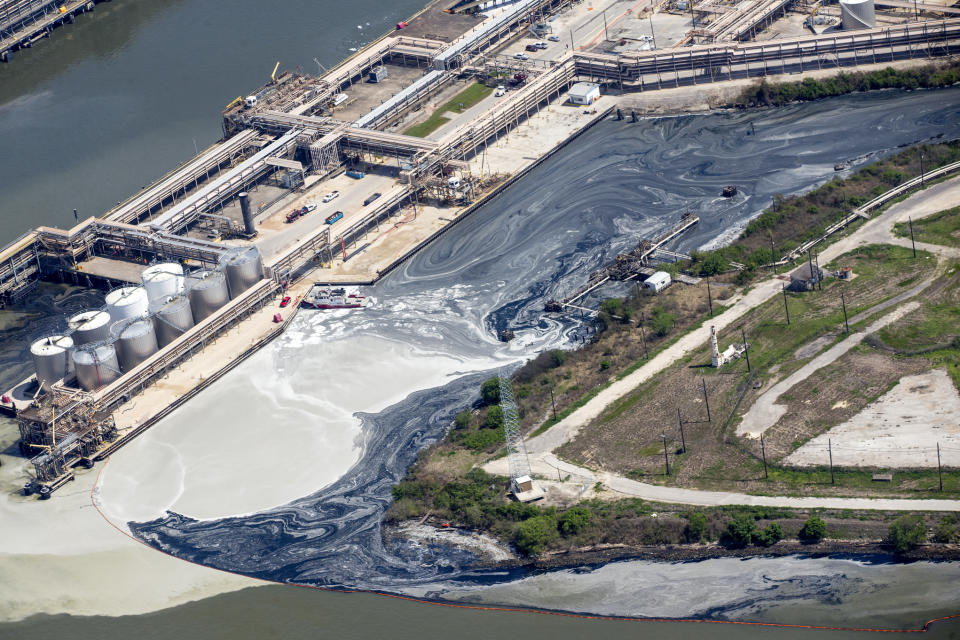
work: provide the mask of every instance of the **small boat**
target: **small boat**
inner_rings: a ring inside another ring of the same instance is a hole
[[[301,306],[316,309],[347,309],[363,307],[366,301],[366,297],[359,294],[358,289],[345,287],[333,287],[317,284],[310,291],[302,300]]]

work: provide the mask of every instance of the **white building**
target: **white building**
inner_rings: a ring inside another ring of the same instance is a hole
[[[568,95],[570,102],[574,104],[589,105],[594,103],[600,96],[600,89],[599,85],[594,83],[581,82],[573,85],[569,90]]]
[[[664,271],[657,271],[644,282],[645,287],[653,290],[658,294],[671,284],[671,279],[670,274]]]

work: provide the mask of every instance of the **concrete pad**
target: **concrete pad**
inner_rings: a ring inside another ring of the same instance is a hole
[[[824,465],[828,458],[828,439],[832,445],[834,465],[856,467],[904,468],[937,467],[936,444],[940,443],[943,466],[960,467],[960,394],[945,370],[937,369],[923,374],[903,377],[897,385],[850,420],[809,441],[785,459],[786,464],[801,466]]]

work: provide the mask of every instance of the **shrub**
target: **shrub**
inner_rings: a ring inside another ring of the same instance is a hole
[[[502,427],[496,429],[485,429],[458,431],[453,433],[462,434],[455,440],[465,447],[474,451],[483,451],[506,441]]]
[[[455,419],[454,424],[455,428],[459,429],[463,429],[469,426],[470,423],[471,413],[470,411],[465,410],[457,413]]]
[[[592,513],[587,507],[573,507],[564,512],[560,517],[558,521],[559,529],[563,535],[568,536],[577,534],[584,530],[590,523],[592,518]]]
[[[499,377],[493,377],[483,382],[481,386],[481,396],[484,402],[489,405],[497,405],[500,401],[500,396]]]
[[[600,369],[602,370],[606,370],[610,368],[611,364],[610,360],[605,359],[601,361],[600,365]]]
[[[777,522],[771,523],[756,536],[758,544],[765,547],[769,547],[783,539],[784,535],[782,527]]]
[[[748,514],[739,514],[733,520],[728,523],[725,537],[725,541],[729,546],[742,547],[750,544],[757,533],[755,521],[753,517]]]
[[[655,307],[652,311],[652,315],[650,323],[651,328],[657,335],[662,337],[668,334],[675,324],[675,316],[661,307]]]
[[[801,541],[809,543],[815,543],[819,542],[826,536],[827,526],[823,520],[818,517],[810,516],[806,521],[800,531],[798,536]]]
[[[889,538],[895,549],[899,553],[904,553],[910,551],[920,544],[926,541],[927,536],[926,527],[922,517],[918,515],[906,515],[900,517],[891,524],[889,528]]]
[[[502,409],[499,405],[495,405],[488,408],[486,415],[481,425],[485,429],[495,429],[503,426],[503,413]]]
[[[550,351],[550,357],[554,367],[558,367],[564,364],[567,355],[564,351],[557,349]]]
[[[685,528],[684,535],[689,542],[699,542],[703,540],[705,536],[707,527],[707,518],[705,514],[700,512],[693,512],[688,519],[688,523]]]
[[[933,538],[935,542],[944,543],[950,543],[958,539],[958,535],[955,516],[947,515],[942,518],[936,526]]]
[[[547,515],[540,515],[521,522],[514,528],[514,543],[519,552],[525,555],[536,555],[542,552],[547,546],[558,538],[557,523],[556,519]]]

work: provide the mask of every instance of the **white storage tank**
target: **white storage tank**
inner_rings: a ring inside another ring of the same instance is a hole
[[[105,340],[109,338],[109,326],[111,321],[110,314],[102,310],[89,310],[74,315],[68,319],[68,327],[73,331],[72,338],[76,346]]]
[[[182,294],[184,281],[182,265],[176,263],[160,263],[149,267],[142,272],[142,281],[150,302],[172,296],[176,296]]]
[[[125,286],[110,291],[106,296],[105,301],[106,305],[105,309],[110,315],[112,322],[116,322],[124,319],[137,317],[147,314],[149,309],[149,304],[147,292],[143,287]]]
[[[840,4],[842,20],[842,26],[844,30],[856,30],[876,27],[875,8],[874,0],[840,0]]]
[[[110,327],[121,370],[127,373],[160,349],[159,348],[152,319],[147,315],[135,318],[130,318],[116,322]]]
[[[69,336],[53,335],[35,341],[31,344],[30,351],[34,363],[39,384],[45,388],[49,388],[53,384],[69,375],[72,370],[70,351],[74,345],[74,341]]]
[[[195,323],[199,323],[227,303],[230,298],[225,274],[221,271],[209,270],[201,270],[187,275],[187,289]]]
[[[226,275],[231,298],[235,298],[255,284],[263,278],[263,267],[262,260],[259,250],[255,247],[249,247],[232,251],[222,258],[221,263]]]
[[[114,346],[109,343],[97,343],[78,347],[74,352],[72,357],[77,379],[82,389],[92,391],[110,384],[120,376],[120,369]]]
[[[153,307],[153,318],[157,342],[160,348],[165,347],[189,329],[194,326],[194,322],[189,299],[183,295],[167,298],[158,305]]]

